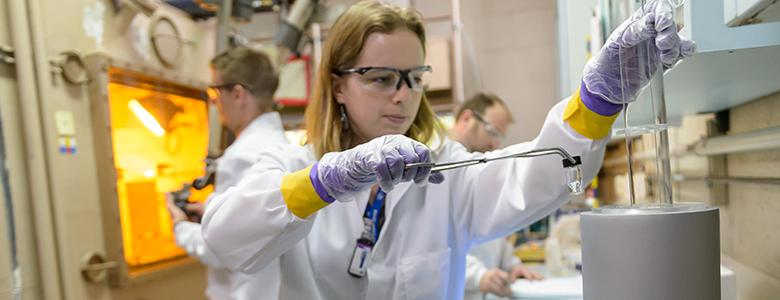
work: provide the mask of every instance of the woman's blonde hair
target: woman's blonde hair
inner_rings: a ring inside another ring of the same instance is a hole
[[[406,29],[417,35],[425,53],[425,31],[419,13],[411,9],[402,8],[373,1],[363,1],[352,6],[338,18],[329,32],[323,48],[321,63],[317,72],[311,101],[306,109],[304,123],[306,131],[306,143],[311,144],[318,158],[326,153],[344,150],[350,133],[343,128],[340,119],[339,105],[333,95],[332,71],[352,67],[362,50],[367,37],[373,33],[390,33],[398,29]],[[436,118],[433,110],[424,93],[414,121],[405,135],[422,143],[430,144],[435,136],[444,137],[443,128]]]

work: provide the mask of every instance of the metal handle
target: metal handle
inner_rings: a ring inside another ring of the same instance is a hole
[[[107,270],[118,267],[118,263],[114,261],[107,261],[103,255],[97,252],[89,252],[84,255],[80,270],[85,281],[92,283],[98,283],[103,281],[107,276]]]
[[[91,80],[91,76],[88,71],[82,57],[78,51],[74,50],[67,50],[62,52],[56,57],[50,58],[50,63],[52,67],[52,72],[62,75],[65,80],[69,83],[78,85],[86,83]]]
[[[485,157],[466,160],[440,163],[433,163],[431,162],[406,164],[404,168],[407,169],[415,167],[432,167],[433,172],[441,171],[485,163],[496,160],[526,157],[534,157],[548,155],[559,155],[565,160],[569,161],[572,165],[580,164],[567,151],[560,147],[553,147],[551,148],[546,148],[538,149],[517,153],[495,157]]]
[[[1,45],[0,46],[0,62],[3,62],[9,64],[13,64],[15,63],[14,50],[11,46]]]
[[[100,271],[109,269],[117,267],[117,263],[113,261],[102,263],[89,265],[82,268],[82,271]]]

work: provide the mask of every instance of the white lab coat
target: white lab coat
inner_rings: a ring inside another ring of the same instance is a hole
[[[201,224],[185,221],[177,223],[174,229],[177,244],[208,267],[208,285],[206,289],[206,296],[213,300],[232,299],[230,300],[278,299],[280,282],[279,260],[274,260],[265,267],[250,274],[229,271],[220,259],[211,252],[204,242],[201,232]],[[288,143],[285,137],[280,116],[275,112],[269,112],[261,115],[251,122],[217,161],[214,193],[210,197],[206,207],[211,205],[213,199],[238,183],[256,161],[264,149]]]
[[[559,156],[553,156],[499,161],[444,172],[446,179],[443,183],[420,186],[410,183],[400,184],[386,194],[386,221],[369,261],[366,278],[353,278],[347,274],[348,264],[363,227],[362,217],[370,193],[368,189],[350,196],[352,202],[335,202],[305,219],[298,218],[287,208],[280,191],[282,175],[300,170],[316,162],[313,152],[307,147],[283,146],[266,151],[238,185],[213,199],[205,214],[203,232],[206,243],[231,269],[251,271],[262,268],[275,258],[280,258],[282,277],[280,299],[460,299],[463,295],[467,251],[473,244],[504,236],[549,214],[569,199],[566,174]],[[485,154],[491,156],[541,148],[561,146],[571,154],[582,156],[584,180],[588,181],[595,175],[601,164],[606,139],[595,141],[576,133],[561,117],[567,101],[562,101],[551,110],[538,137],[530,142],[515,145]],[[459,143],[447,140],[435,153],[435,159],[442,162],[472,158],[480,154],[471,154]]]
[[[498,238],[473,247],[467,256],[464,300],[480,300],[485,299],[485,295],[479,291],[479,285],[480,281],[486,272],[494,268],[498,268],[508,272],[521,261],[513,254],[513,246],[504,238]]]

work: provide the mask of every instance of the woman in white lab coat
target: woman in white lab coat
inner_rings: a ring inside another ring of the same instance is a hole
[[[426,72],[423,23],[415,12],[374,2],[360,2],[349,9],[332,25],[325,43],[312,98],[306,113],[307,145],[303,147],[288,145],[266,151],[238,185],[212,200],[204,218],[203,233],[207,245],[229,268],[245,271],[257,270],[279,257],[282,276],[280,299],[462,299],[466,256],[472,244],[506,235],[548,214],[568,200],[566,173],[559,157],[507,160],[436,173],[427,168],[405,168],[405,164],[432,161],[445,162],[477,157],[457,143],[444,139],[419,82]],[[599,169],[610,128],[624,98],[614,98],[608,88],[614,84],[611,56],[603,56],[587,67],[583,90],[553,106],[537,139],[484,154],[493,156],[540,148],[562,147],[572,155],[582,156],[584,180],[589,181]],[[653,44],[644,22],[634,22],[622,28],[627,34],[609,42],[630,50],[635,45]],[[673,46],[679,51],[664,63],[671,65],[681,57],[679,38]],[[637,78],[635,89],[645,84],[647,78]]]

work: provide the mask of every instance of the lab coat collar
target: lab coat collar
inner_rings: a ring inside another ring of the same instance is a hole
[[[283,126],[281,118],[278,112],[273,111],[262,114],[254,119],[250,123],[244,130],[244,132],[240,135],[244,135],[248,132],[253,132],[262,129],[260,128],[272,129],[283,130]]]

